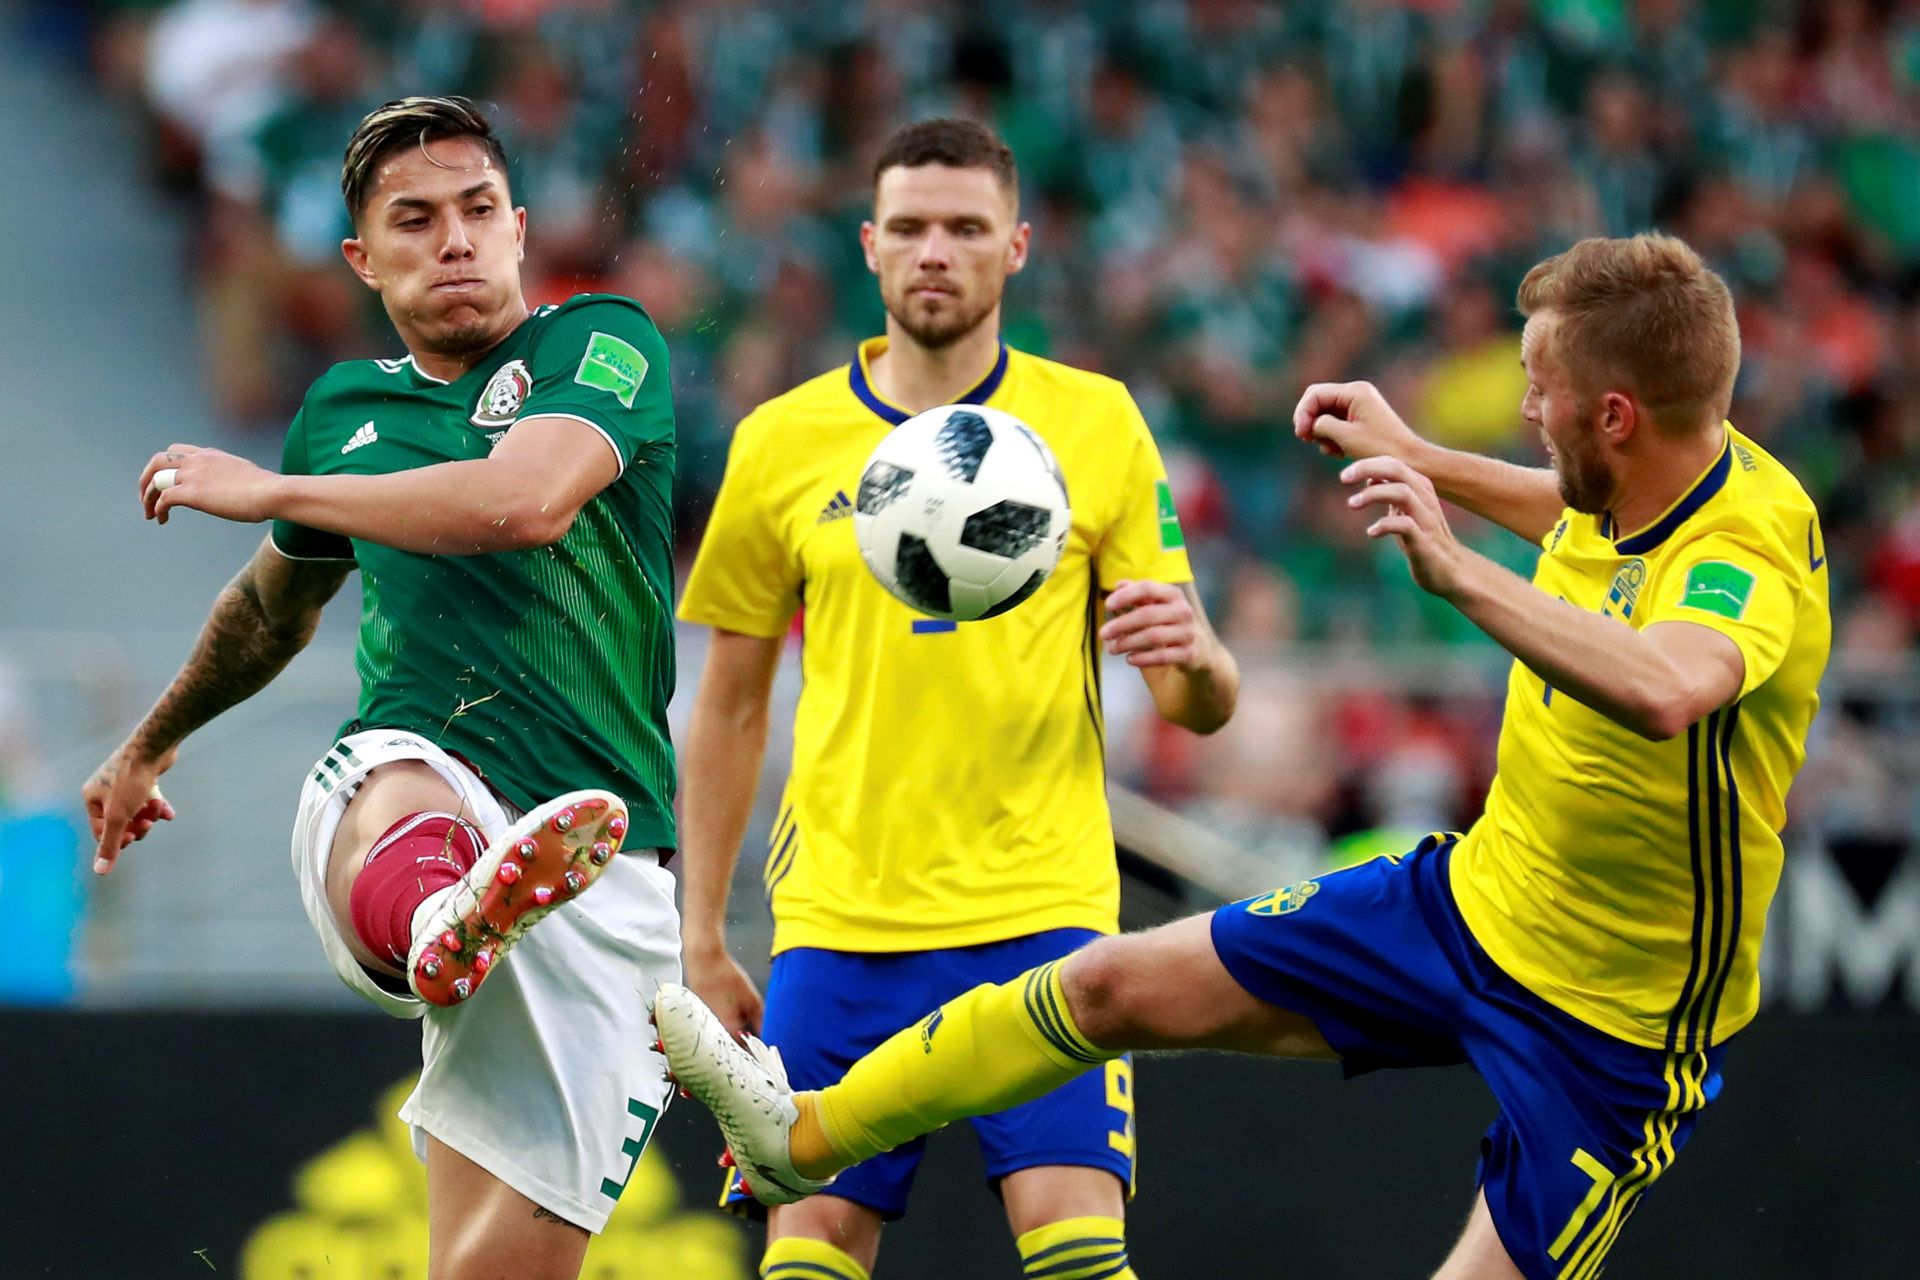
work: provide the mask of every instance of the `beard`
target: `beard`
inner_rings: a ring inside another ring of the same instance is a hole
[[[999,298],[995,296],[969,304],[960,297],[948,294],[948,303],[935,312],[919,308],[911,298],[893,296],[883,297],[888,314],[915,343],[928,350],[942,350],[973,332],[997,306]]]
[[[1606,510],[1612,502],[1616,488],[1615,478],[1602,455],[1591,430],[1581,430],[1564,441],[1555,441],[1555,469],[1561,495],[1567,507],[1583,514],[1598,514]]]

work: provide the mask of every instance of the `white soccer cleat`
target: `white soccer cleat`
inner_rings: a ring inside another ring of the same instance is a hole
[[[685,987],[673,983],[660,985],[652,1011],[661,1049],[678,1084],[714,1114],[747,1190],[761,1203],[772,1206],[793,1203],[823,1190],[833,1181],[806,1178],[795,1171],[789,1153],[789,1136],[799,1114],[779,1051],[748,1035],[744,1047],[733,1039],[713,1012]]]
[[[409,985],[420,999],[439,1006],[456,1005],[471,997],[491,969],[539,919],[589,888],[619,849],[628,825],[625,803],[606,791],[584,790],[565,795],[531,810],[495,841],[457,884],[422,906],[431,908],[423,920],[418,915],[407,967]]]

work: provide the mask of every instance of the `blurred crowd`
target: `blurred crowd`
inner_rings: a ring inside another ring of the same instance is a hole
[[[233,418],[277,425],[326,363],[392,348],[372,300],[340,266],[339,153],[363,111],[400,92],[467,92],[491,106],[508,140],[516,198],[530,208],[529,293],[541,302],[601,288],[639,297],[669,335],[680,418],[682,538],[696,538],[736,420],[759,401],[844,360],[882,318],[855,239],[878,142],[905,119],[950,112],[991,121],[1017,150],[1034,255],[1008,292],[1007,338],[1018,347],[1110,373],[1129,383],[1167,452],[1204,591],[1224,634],[1259,675],[1231,744],[1152,735],[1131,744],[1134,776],[1249,838],[1322,847],[1328,832],[1451,825],[1478,804],[1497,716],[1497,679],[1451,690],[1421,657],[1439,649],[1481,663],[1486,643],[1450,609],[1416,590],[1394,551],[1367,543],[1321,458],[1290,440],[1290,409],[1308,381],[1366,376],[1382,384],[1419,430],[1449,443],[1537,462],[1537,444],[1522,422],[1515,287],[1529,264],[1582,236],[1670,228],[1700,249],[1735,287],[1746,348],[1733,420],[1794,467],[1822,505],[1841,644],[1857,663],[1907,664],[1920,616],[1920,4],[1913,0],[799,0],[93,0],[42,8],[103,84],[152,122],[153,180],[200,213],[191,264],[212,387]],[[1281,674],[1305,652],[1335,654],[1371,675]],[[1523,570],[1531,549],[1468,521],[1468,539]],[[1391,696],[1376,676],[1401,657],[1416,668]]]

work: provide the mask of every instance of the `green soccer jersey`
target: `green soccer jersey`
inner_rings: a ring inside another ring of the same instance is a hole
[[[353,560],[362,572],[364,602],[356,658],[362,688],[357,719],[344,730],[392,727],[420,734],[470,761],[502,795],[523,809],[583,786],[606,788],[630,805],[629,848],[674,847],[674,760],[665,713],[676,675],[672,621],[671,502],[675,449],[666,347],[656,327],[636,302],[607,295],[585,295],[537,311],[467,373],[449,384],[427,376],[410,359],[342,362],[314,383],[287,434],[282,471],[291,474],[381,474],[485,456],[518,419],[540,416],[568,417],[595,428],[619,457],[620,477],[585,506],[560,542],[528,550],[464,556],[417,554],[277,520],[272,531],[275,547],[292,558]]]

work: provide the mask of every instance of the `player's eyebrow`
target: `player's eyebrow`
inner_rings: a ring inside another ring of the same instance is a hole
[[[389,200],[388,208],[404,208],[429,209],[433,207],[433,202],[420,197],[396,196]],[[495,184],[490,178],[468,187],[459,193],[458,199],[463,202],[471,199],[494,188]]]

